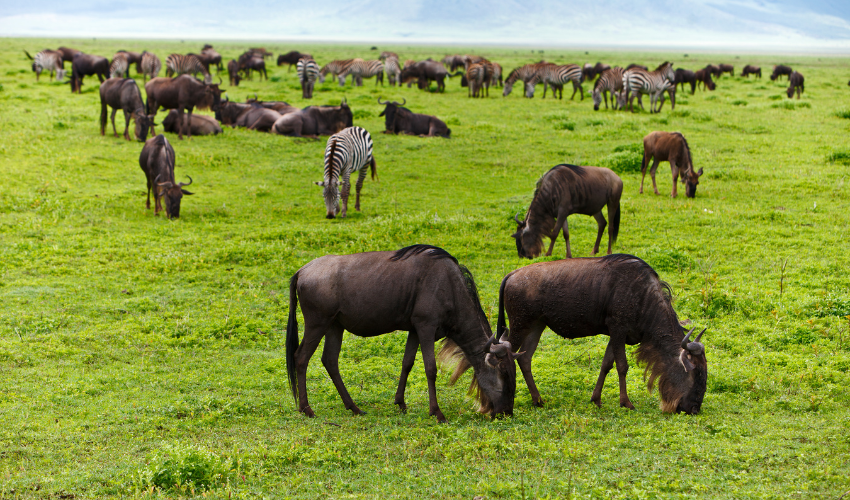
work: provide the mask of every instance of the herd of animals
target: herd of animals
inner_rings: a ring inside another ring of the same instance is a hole
[[[418,349],[422,352],[428,386],[431,415],[445,421],[436,399],[437,360],[457,364],[451,382],[472,367],[472,387],[482,412],[493,416],[513,413],[517,361],[536,407],[543,404],[531,372],[531,360],[545,327],[568,339],[602,334],[610,336],[591,401],[600,406],[603,381],[616,363],[621,406],[633,409],[626,390],[626,345],[638,345],[636,360],[647,365],[648,387],[658,386],[663,412],[699,413],[707,385],[707,364],[701,332],[693,341],[672,307],[670,289],[650,266],[636,256],[611,253],[619,231],[622,179],[608,168],[558,164],[540,178],[524,219],[515,216],[517,255],[530,259],[543,254],[543,237],[549,237],[548,257],[562,229],[566,245],[566,259],[529,265],[506,275],[500,284],[497,328],[494,334],[480,304],[473,275],[445,250],[429,245],[413,245],[394,252],[373,252],[317,258],[298,270],[290,281],[290,306],[286,337],[286,363],[291,389],[301,412],[314,417],[307,398],[306,377],[308,362],[324,338],[323,363],[347,409],[362,414],[345,388],[337,365],[344,331],[369,337],[404,329],[408,334],[395,404],[405,411],[404,391]],[[109,106],[112,110],[111,121],[116,138],[115,115],[120,108],[125,116],[124,138],[130,140],[129,121],[135,121],[134,137],[145,142],[138,161],[147,179],[147,209],[153,191],[156,215],[164,209],[168,218],[177,218],[188,184],[175,181],[176,151],[163,134],[157,135],[155,117],[160,108],[168,111],[161,127],[179,137],[222,133],[221,124],[292,136],[330,136],[325,150],[322,186],[327,218],[346,217],[351,175],[357,173],[355,210],[360,210],[360,191],[369,169],[373,180],[378,176],[370,132],[353,124],[353,113],[345,100],[338,106],[309,106],[301,110],[285,102],[249,99],[244,104],[221,99],[221,80],[214,84],[209,70],[223,71],[222,57],[208,44],[197,54],[171,54],[166,60],[166,77],[158,77],[162,65],[155,53],[120,51],[111,60],[65,47],[29,55],[37,78],[43,72],[65,79],[64,61],[73,63],[69,81],[72,92],[80,92],[84,76],[96,75],[100,79],[101,135],[105,134]],[[400,62],[397,53],[383,52],[377,60],[334,60],[320,67],[310,54],[294,51],[278,56],[277,65],[296,66],[303,98],[311,98],[316,79],[323,83],[327,75],[358,86],[371,76],[381,83],[385,72],[391,85],[414,84],[425,91],[436,81],[438,91],[444,91],[446,78],[459,75],[471,98],[488,96],[490,86],[502,85],[505,97],[520,80],[526,97],[533,97],[537,83],[561,97],[568,81],[584,99],[583,81],[594,82],[592,97],[595,111],[610,99],[613,109],[633,108],[634,97],[651,96],[651,112],[660,112],[667,93],[674,107],[677,86],[715,90],[715,78],[734,73],[732,65],[711,65],[697,71],[676,69],[667,61],[651,72],[646,66],[558,65],[543,61],[518,67],[502,78],[502,66],[479,56],[456,55],[434,60]],[[656,131],[645,136],[640,193],[649,167],[654,193],[659,194],[654,176],[660,161],[670,162],[674,196],[680,175],[688,197],[694,197],[704,169],[695,170],[687,141],[681,133]],[[402,103],[381,100],[387,133],[450,137],[451,130],[436,116],[411,113]],[[595,217],[599,227],[592,254],[597,254],[605,228],[609,225],[607,257],[572,259],[567,220],[574,213]],[[273,55],[263,48],[253,48],[226,64],[231,87],[254,76],[268,78],[264,61]],[[769,78],[788,77],[788,97],[804,92],[804,76],[779,64]],[[143,77],[146,99],[128,72],[133,64]],[[303,340],[298,338],[297,311],[299,298],[305,324]],[[761,68],[747,65],[740,76],[761,76]],[[214,110],[215,118],[193,115],[194,108]],[[434,344],[443,338],[442,348],[438,356]],[[610,225],[601,212],[607,205]]]

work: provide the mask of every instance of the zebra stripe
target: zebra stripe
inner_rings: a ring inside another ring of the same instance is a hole
[[[637,68],[625,71],[623,77],[623,87],[625,91],[625,98],[629,104],[630,110],[633,110],[633,100],[636,95],[641,105],[640,95],[647,94],[651,96],[651,113],[656,113],[656,105],[659,101],[663,104],[663,92],[670,88],[670,82],[675,81],[675,74],[672,68],[672,63],[665,62],[655,70],[650,72]],[[657,109],[660,111],[660,104]]]
[[[297,63],[297,75],[302,87],[302,98],[312,98],[312,93],[315,82],[318,78],[320,72],[318,64],[311,58],[306,57],[300,59]]]
[[[386,60],[384,63],[384,70],[387,76],[389,82],[392,86],[401,85],[400,78],[401,69],[399,61],[397,57],[390,56],[386,58]]]
[[[479,63],[471,63],[466,70],[466,75],[468,87],[468,97],[484,97],[484,87],[486,86],[488,95],[489,93],[489,87],[488,70],[487,63]]]
[[[326,75],[329,73],[335,77],[344,71],[353,61],[353,59],[349,59],[345,60],[334,60],[328,63],[320,69],[319,82],[324,83]]]
[[[362,59],[354,59],[339,75],[340,86],[344,86],[346,77],[352,75],[352,82],[358,86],[362,86],[362,79],[377,76],[376,81],[376,86],[379,80],[383,85],[383,76],[384,66],[382,62],[378,60],[374,60],[366,61]]]
[[[622,108],[624,104],[622,101],[623,95],[623,76],[624,70],[619,67],[614,67],[603,72],[597,81],[593,90],[592,95],[594,106],[594,110],[598,110],[600,104],[604,98],[606,109],[608,108],[608,94],[611,93],[611,100],[612,108],[617,109]],[[617,100],[615,105],[615,95]]]
[[[348,196],[350,189],[350,177],[355,171],[359,172],[356,188],[356,203],[355,208],[359,211],[359,201],[361,188],[366,175],[367,166],[371,166],[373,181],[376,177],[376,168],[373,156],[373,144],[371,136],[365,129],[356,126],[347,128],[329,138],[324,157],[324,180],[320,185],[324,187],[324,197],[329,219],[334,217],[339,210],[339,200],[341,196],[343,202],[342,217],[346,217]],[[342,182],[341,195],[338,187],[341,178]]]
[[[170,54],[166,61],[166,77],[178,76],[184,74],[190,74],[194,75],[201,72],[204,76],[204,83],[208,84],[211,83],[211,76],[200,59],[195,55],[191,54],[187,55],[175,54]]]
[[[521,80],[524,84],[533,78],[536,74],[539,68],[544,63],[538,63],[534,64],[529,64],[516,68],[510,72],[504,83],[503,97],[511,93],[513,85],[517,80]]]
[[[110,65],[109,73],[111,78],[122,78],[129,77],[129,62],[126,54],[122,53],[117,53],[114,57]]]
[[[140,65],[141,71],[143,75],[143,81],[146,82],[147,77],[156,78],[161,70],[161,61],[156,55],[146,51],[142,53]]]
[[[551,86],[553,90],[553,95],[560,90],[560,98],[562,98],[564,84],[570,80],[573,85],[573,92],[571,101],[577,91],[581,91],[581,99],[583,100],[584,95],[582,86],[583,76],[581,68],[573,64],[569,64],[560,66],[550,63],[540,64],[538,70],[533,78],[526,83],[526,97],[532,98],[534,94],[534,86],[541,81],[544,85],[544,91],[543,98],[545,98],[546,90],[547,86]]]
[[[62,55],[60,52],[46,49],[39,52],[34,56],[32,67],[36,74],[37,80],[38,81],[41,73],[46,70],[52,77],[55,72],[57,81],[61,81],[64,77],[65,73]]]

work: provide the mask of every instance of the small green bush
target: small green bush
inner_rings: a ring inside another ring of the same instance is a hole
[[[834,112],[834,115],[837,117],[846,119],[850,119],[850,110],[846,108],[842,108]],[[2,86],[0,86],[0,90],[2,90]]]
[[[794,102],[790,101],[782,101],[784,102],[776,103],[770,106],[773,108],[791,110],[797,109],[796,108],[796,106]]]
[[[620,145],[615,147],[613,151],[615,152],[620,152],[627,151],[636,153],[642,155],[643,153],[643,144],[639,142],[637,143],[632,143]]]
[[[618,173],[635,173],[640,171],[642,160],[642,153],[629,150],[616,152],[606,157],[600,161],[599,166],[606,167]]]
[[[212,490],[227,483],[233,471],[238,470],[238,463],[234,464],[230,461],[211,452],[193,446],[179,445],[169,445],[148,455],[145,466],[137,470],[135,485],[142,489],[148,489],[155,487],[164,490],[173,489],[183,491]]]
[[[737,106],[747,106],[748,104],[749,103],[745,100],[738,99],[731,102],[733,103],[730,104]]]
[[[838,150],[834,151],[826,157],[827,162],[832,163],[837,163],[845,165],[850,165],[850,150]]]
[[[273,76],[268,79],[272,82],[278,83],[277,82],[281,81],[281,77],[279,76]]]
[[[368,110],[362,109],[358,109],[353,111],[353,118],[356,120],[367,118],[374,116],[374,115],[375,114]]]
[[[564,121],[560,122],[555,123],[555,129],[558,130],[565,130],[574,131],[576,126],[575,122],[571,121]]]

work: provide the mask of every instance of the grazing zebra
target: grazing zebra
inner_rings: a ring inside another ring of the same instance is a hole
[[[620,67],[615,67],[610,69],[603,71],[595,85],[592,93],[592,97],[594,104],[594,110],[598,110],[601,102],[604,98],[606,109],[608,109],[608,95],[610,91],[611,103],[612,109],[619,109],[624,106],[623,97],[623,76],[624,70]]]
[[[127,55],[124,53],[116,53],[110,65],[109,72],[110,78],[129,78],[129,66],[130,66]]]
[[[501,65],[497,63],[490,63],[490,85],[495,87],[497,86],[502,86],[502,77],[503,69]]]
[[[390,58],[393,58],[398,59],[398,55],[394,52],[389,51],[385,51],[380,54],[380,55],[378,59],[382,61],[384,61]]]
[[[326,218],[333,219],[339,212],[339,202],[340,196],[339,183],[342,179],[341,197],[343,204],[341,217],[346,217],[351,175],[355,170],[359,172],[356,188],[356,200],[355,209],[360,211],[360,193],[366,174],[367,165],[371,167],[371,179],[376,180],[376,166],[373,154],[373,144],[371,136],[368,131],[360,127],[355,126],[346,128],[328,138],[324,159],[324,181],[315,183],[324,188],[324,198],[327,211]]]
[[[468,84],[468,97],[485,97],[485,91],[489,97],[489,85],[490,81],[488,71],[488,63],[482,62],[475,63],[469,64],[466,71],[466,76]]]
[[[144,51],[141,56],[140,66],[141,72],[143,75],[143,83],[146,83],[146,80],[149,76],[151,79],[156,78],[161,70],[161,61],[155,54]]]
[[[536,74],[540,65],[544,63],[537,63],[535,64],[526,64],[511,71],[504,82],[503,96],[507,96],[511,93],[513,85],[517,80],[521,80],[524,84],[531,80]]]
[[[346,77],[352,75],[352,83],[362,87],[362,82],[363,78],[367,78],[376,77],[376,86],[379,82],[383,85],[384,64],[378,60],[373,60],[367,61],[359,58],[353,60],[339,75],[340,86],[344,86]]]
[[[25,51],[26,55],[33,61],[32,65],[32,69],[36,74],[38,82],[40,75],[43,71],[47,71],[52,77],[55,72],[57,81],[64,79],[65,74],[63,57],[61,52],[48,49],[38,52],[33,58],[29,53]]]
[[[297,75],[302,88],[302,98],[312,98],[313,90],[315,82],[318,79],[320,70],[318,64],[310,57],[303,57],[297,63]]]
[[[534,77],[526,83],[526,97],[533,98],[534,94],[535,85],[540,82],[544,83],[544,91],[543,98],[545,98],[546,90],[546,86],[552,86],[554,96],[560,90],[560,97],[562,100],[563,90],[563,86],[566,82],[571,81],[574,89],[571,99],[572,100],[577,91],[581,91],[581,98],[583,101],[584,96],[582,84],[583,78],[582,70],[579,66],[572,64],[563,65],[561,66],[550,63],[540,64]]]
[[[194,75],[201,72],[204,76],[204,83],[209,84],[212,82],[211,75],[202,62],[196,55],[192,54],[187,55],[171,54],[166,61],[166,77],[178,76],[184,74],[190,74]]]
[[[384,70],[386,74],[389,84],[393,86],[399,85],[401,84],[400,77],[401,71],[401,67],[399,61],[397,57],[389,56],[391,57],[387,57],[384,63]]]
[[[319,82],[324,83],[326,75],[330,73],[335,77],[346,70],[346,69],[353,61],[354,60],[350,59],[345,60],[335,60],[328,63],[320,69]]]
[[[669,62],[665,62],[655,70],[651,72],[636,68],[625,71],[623,77],[623,86],[625,93],[625,100],[629,102],[630,111],[633,111],[633,99],[643,94],[649,94],[651,97],[651,113],[656,113],[656,104],[660,101],[663,105],[663,92],[668,90],[675,78],[674,72],[672,68],[673,64]],[[660,105],[657,110],[660,111]]]

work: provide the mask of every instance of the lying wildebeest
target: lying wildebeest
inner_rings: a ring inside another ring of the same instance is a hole
[[[230,83],[229,81],[229,86],[238,86],[242,78],[239,72],[239,63],[235,60],[231,60],[227,65]]]
[[[274,125],[272,132],[281,135],[315,137],[322,135],[333,135],[348,127],[353,126],[353,114],[348,104],[344,102],[339,106],[311,106],[283,115]]]
[[[703,169],[695,171],[689,146],[683,135],[678,132],[671,133],[660,131],[654,131],[643,138],[644,151],[641,169],[642,177],[639,193],[643,194],[643,184],[650,159],[654,159],[650,172],[655,194],[659,194],[656,183],[655,175],[659,162],[668,161],[671,167],[673,183],[671,196],[675,198],[677,194],[677,181],[680,175],[683,183],[686,188],[686,197],[695,198],[699,177],[703,175]]]
[[[83,53],[79,53],[74,56],[72,64],[72,70],[70,83],[72,92],[81,93],[81,88],[84,76],[96,75],[101,83],[105,80],[109,78],[109,70],[110,64],[109,60],[103,57]]]
[[[155,216],[162,210],[161,200],[165,198],[165,209],[168,218],[179,218],[181,200],[183,195],[193,195],[183,187],[192,184],[191,176],[188,184],[183,183],[175,184],[174,174],[175,160],[175,153],[173,148],[164,136],[160,134],[146,142],[139,157],[140,166],[147,178],[147,199],[146,208],[150,210],[150,192],[154,190],[155,204]]]
[[[796,71],[795,71],[790,74],[789,79],[789,86],[786,92],[788,97],[788,98],[792,98],[796,90],[797,98],[799,100],[803,91],[804,93],[804,78],[802,74]]]
[[[291,71],[293,65],[297,65],[298,61],[302,58],[307,57],[312,59],[312,54],[302,53],[298,51],[291,51],[287,53],[279,55],[277,59],[277,66],[281,66],[284,64],[289,64],[288,71]]]
[[[418,87],[422,90],[428,90],[432,81],[437,81],[437,89],[440,93],[445,91],[445,79],[448,75],[448,72],[442,64],[432,60],[426,60],[409,65],[405,65],[401,72],[401,81],[405,83],[410,82],[417,78],[419,82]]]
[[[216,135],[223,132],[220,125],[214,118],[203,115],[193,114],[189,120],[189,126],[192,135]],[[171,109],[162,122],[164,132],[179,133],[178,127],[180,115],[177,110]]]
[[[562,228],[566,246],[566,258],[572,258],[570,244],[567,217],[572,214],[592,215],[598,223],[598,233],[592,254],[598,253],[600,242],[607,223],[602,213],[602,208],[607,205],[611,226],[609,230],[608,254],[612,253],[612,247],[618,236],[620,217],[620,199],[623,188],[622,180],[612,171],[606,168],[562,164],[552,168],[538,180],[532,200],[524,220],[520,221],[516,215],[517,231],[511,236],[515,238],[519,257],[533,259],[542,253],[544,235],[551,240],[546,256],[550,256],[559,233]]]
[[[258,100],[255,93],[255,98],[248,98],[246,101],[247,104],[255,104],[264,108],[271,109],[283,114],[289,113],[299,109],[284,101],[262,101]]]
[[[222,124],[234,127],[244,127],[249,129],[267,132],[271,131],[274,124],[281,116],[287,112],[292,112],[297,111],[297,108],[288,106],[284,112],[280,112],[272,106],[266,106],[271,103],[251,102],[245,104],[232,102],[226,100],[221,103],[219,116]]]
[[[177,109],[180,116],[181,125],[178,136],[182,141],[184,130],[191,139],[191,129],[189,125],[194,108],[203,109],[212,109],[216,114],[220,114],[220,101],[221,91],[218,84],[206,84],[189,75],[184,74],[174,78],[153,78],[145,84],[147,99],[147,110],[149,114],[155,116],[161,106],[166,109]],[[188,111],[189,119],[184,121],[183,116],[184,110]]]
[[[675,83],[677,87],[681,85],[684,90],[686,84],[690,84],[692,93],[692,96],[695,92],[697,84],[697,79],[695,71],[688,70],[681,68],[677,68],[675,71]]]
[[[513,413],[516,371],[514,360],[517,355],[510,351],[509,344],[491,335],[491,328],[481,306],[472,274],[444,249],[427,245],[413,245],[394,252],[371,252],[340,256],[329,255],[313,260],[296,272],[290,282],[289,316],[286,337],[286,360],[289,382],[300,411],[309,417],[315,416],[307,397],[307,370],[309,361],[324,337],[322,361],[346,408],[356,415],[363,413],[354,402],[345,387],[337,366],[345,329],[360,337],[371,337],[399,330],[408,330],[408,334],[395,403],[403,413],[407,408],[404,398],[408,375],[415,361],[417,347],[421,348],[429,395],[429,413],[442,422],[447,421],[438,405],[436,394],[437,365],[434,347],[437,340],[445,338],[440,354],[441,361],[460,359],[451,381],[455,381],[471,366],[474,372],[470,389],[480,400],[480,412],[493,416]],[[304,319],[304,336],[299,345],[297,315],[299,298]]]
[[[718,64],[717,66],[718,70],[717,77],[722,76],[723,73],[729,73],[729,76],[734,76],[734,66],[729,64]]]
[[[107,105],[112,107],[111,122],[113,126],[114,136],[118,137],[115,122],[115,116],[118,109],[122,109],[125,117],[125,130],[123,135],[126,140],[131,140],[128,133],[130,119],[135,120],[135,138],[141,141],[146,141],[149,129],[154,125],[152,116],[146,115],[145,108],[138,85],[133,79],[110,78],[101,84],[99,91],[101,103],[101,115],[100,119],[101,135],[105,135],[105,129],[107,122]]]
[[[700,342],[704,329],[694,341],[689,340],[693,329],[686,335],[672,306],[670,288],[647,263],[632,255],[618,254],[597,258],[585,258],[536,263],[509,273],[502,281],[499,294],[499,311],[497,331],[506,333],[505,311],[510,322],[510,342],[513,348],[521,351],[518,362],[532,397],[533,406],[543,406],[531,370],[531,361],[543,330],[547,327],[564,338],[572,339],[603,334],[610,337],[591,399],[594,404],[601,407],[601,393],[605,379],[615,362],[619,379],[620,406],[635,409],[627,394],[626,376],[628,367],[625,345],[641,344],[636,352],[637,363],[645,363],[649,390],[658,382],[661,411],[699,414],[707,385],[707,364],[704,345]]]
[[[783,76],[789,77],[793,71],[791,67],[784,65],[777,65],[773,67],[773,71],[770,77],[771,80],[774,81]]]
[[[743,69],[741,76],[748,78],[750,74],[756,75],[760,79],[762,76],[761,70],[759,66],[746,65]]]
[[[384,133],[391,134],[405,133],[409,135],[430,136],[428,137],[437,136],[449,138],[451,131],[444,122],[434,116],[422,114],[412,113],[409,109],[402,107],[406,103],[406,99],[401,103],[387,101],[383,102],[378,97],[378,103],[387,107],[378,115],[385,117],[385,129]]]
[[[699,70],[694,73],[698,89],[702,83],[703,88],[713,91],[717,87],[711,77],[711,72],[707,69],[704,68]]]

